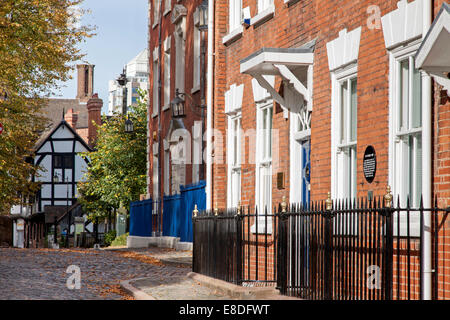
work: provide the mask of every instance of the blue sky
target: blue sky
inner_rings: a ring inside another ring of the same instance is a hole
[[[96,26],[96,35],[80,45],[83,52],[87,54],[85,60],[90,63],[95,65],[94,78],[94,92],[99,93],[99,98],[103,99],[103,112],[106,112],[108,101],[108,81],[117,78],[126,63],[132,59],[141,51],[147,47],[147,30],[148,8],[148,0],[84,0],[82,7],[92,11],[83,17],[82,23]],[[75,72],[72,72],[73,79],[63,84],[65,86],[53,97],[62,98],[76,98],[76,81]]]

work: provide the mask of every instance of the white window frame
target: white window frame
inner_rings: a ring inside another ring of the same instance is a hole
[[[343,124],[342,113],[342,85],[347,84],[347,97],[345,101],[347,105],[344,111],[346,118],[344,123],[349,124],[351,121],[351,84],[353,80],[357,79],[357,64],[355,63],[346,67],[336,70],[331,73],[332,83],[332,130],[331,135],[332,141],[331,190],[333,199],[355,199],[357,192],[357,113],[357,104],[356,107],[356,138],[354,141],[350,139],[351,135],[351,126]],[[347,139],[343,142],[341,134],[344,125]]]
[[[418,195],[418,186],[422,184],[423,173],[418,181],[417,174],[414,174],[410,182],[411,170],[410,165],[413,165],[413,171],[417,171],[417,165],[422,166],[422,160],[423,154],[420,154],[420,160],[416,161],[418,156],[417,152],[419,140],[423,143],[422,136],[422,123],[420,127],[415,128],[411,127],[412,121],[413,81],[413,72],[409,72],[415,69],[414,58],[417,51],[420,45],[420,40],[417,40],[390,51],[390,121],[389,125],[390,129],[389,148],[389,183],[392,188],[395,205],[398,197],[400,198],[400,205],[406,208],[408,195],[410,199],[410,207],[417,208],[420,206],[420,197],[422,189]],[[406,129],[400,125],[400,107],[402,98],[401,95],[401,62],[407,60],[409,67],[408,72],[408,112],[404,111],[402,118],[407,114],[408,122]],[[420,218],[417,212],[410,213],[410,236],[420,236]],[[400,235],[406,235],[406,213],[400,215]],[[397,218],[395,214],[394,219],[394,232],[397,233]],[[412,150],[406,139],[413,138],[413,146]],[[420,109],[420,118],[422,122],[422,106]],[[422,104],[422,97],[418,99]],[[422,74],[420,73],[420,78],[422,82]],[[412,186],[412,194],[409,193]],[[421,83],[419,87],[422,92]]]
[[[260,13],[268,9],[272,6],[274,5],[274,0],[258,0],[258,13]]]
[[[171,11],[172,4],[172,0],[165,0],[164,9],[163,15],[165,16],[166,15]]]
[[[201,165],[203,162],[202,153],[203,131],[203,125],[202,121],[195,121],[193,128],[193,140],[192,149],[193,147],[192,153],[193,157],[192,166],[192,183],[196,183],[200,181],[200,173]]]
[[[177,26],[174,34],[175,38],[175,50],[176,62],[175,60],[176,65],[175,84],[175,88],[179,90],[179,92],[185,92],[185,44],[184,31],[180,22]]]
[[[153,156],[153,200],[157,200],[159,197],[159,193],[158,186],[159,188],[158,177],[159,166],[158,163],[158,156],[159,155],[155,154]]]
[[[158,81],[159,76],[159,72],[153,72],[153,109],[152,116],[155,117],[158,115],[159,101],[158,91],[159,83],[158,85],[159,79]],[[153,64],[153,68],[154,70],[158,70],[159,68],[158,61],[154,61]]]
[[[153,23],[152,28],[154,28],[158,25],[160,18],[160,12],[161,4],[162,0],[153,0]]]
[[[198,7],[192,16],[194,16],[193,39],[193,87],[190,93],[194,93],[200,90],[200,74],[201,44],[202,37],[201,32],[199,28],[199,12]]]
[[[257,14],[253,17],[251,19],[251,25],[259,25],[267,21],[273,17],[275,12],[275,9],[274,0],[258,0],[258,4],[257,8],[258,10]]]
[[[270,99],[262,103],[257,103],[257,115],[256,113],[257,122],[256,153],[256,157],[255,176],[256,180],[255,189],[255,202],[258,209],[258,216],[257,220],[258,226],[258,233],[272,233],[272,219],[268,218],[267,225],[267,230],[265,230],[265,226],[266,222],[264,218],[266,207],[268,216],[272,213],[272,158],[273,136],[272,132],[273,124],[273,115],[274,111],[273,104],[273,100]],[[271,117],[264,118],[264,114],[265,110],[272,112]],[[251,225],[251,232],[256,234],[256,224]]]
[[[171,49],[170,42],[171,38],[170,36],[166,39],[165,43],[164,52],[164,105],[163,109],[164,111],[170,109],[171,83]]]
[[[241,27],[242,27],[242,0],[229,0],[229,9],[228,30],[228,34],[230,34]]]
[[[240,112],[236,114],[228,117],[228,128],[227,133],[228,149],[228,167],[228,190],[227,204],[229,208],[235,208],[238,206],[241,199],[241,148],[242,126],[242,115]]]
[[[164,193],[166,196],[170,196],[171,187],[170,184],[170,162],[171,164],[170,157],[170,152],[169,143],[166,141],[164,141]]]
[[[159,87],[159,47],[156,47],[153,52],[153,71],[152,69],[153,77],[152,81],[153,83],[153,89],[152,87],[153,95],[152,113],[152,117],[158,116],[159,110],[159,93],[158,95]]]

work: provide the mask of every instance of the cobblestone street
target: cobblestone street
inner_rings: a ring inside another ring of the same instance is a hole
[[[189,267],[178,265],[165,265],[150,255],[154,250],[156,254],[162,254],[162,250],[157,248],[141,250],[140,252],[96,250],[90,249],[62,249],[58,250],[46,249],[22,249],[0,248],[0,300],[17,299],[25,300],[34,299],[68,300],[95,299],[106,299],[110,300],[131,299],[131,297],[119,288],[119,281],[145,277],[150,277],[161,281],[175,277],[184,276],[190,271]],[[67,268],[72,265],[79,266],[81,274],[81,288],[72,290],[67,288],[66,283],[72,274],[66,273]]]

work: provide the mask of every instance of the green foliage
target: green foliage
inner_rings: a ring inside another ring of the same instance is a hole
[[[91,161],[83,183],[79,183],[78,187],[79,193],[79,200],[91,219],[99,218],[102,222],[112,208],[119,208],[121,203],[125,208],[129,208],[130,202],[138,200],[140,194],[144,193],[146,188],[147,108],[144,96],[147,93],[140,91],[141,98],[136,107],[130,107],[129,118],[134,124],[134,133],[125,133],[124,127],[126,116],[118,114],[108,119],[104,118],[102,125],[98,127],[98,138],[95,151],[82,155]]]
[[[104,241],[106,247],[110,246],[113,241],[116,237],[116,230],[111,230],[105,234]]]
[[[112,241],[110,246],[114,247],[125,246],[127,245],[127,239],[129,235],[129,233],[125,233],[118,237],[117,237]]]
[[[5,129],[0,138],[0,211],[9,211],[9,207],[20,202],[22,196],[32,196],[37,190],[39,186],[31,181],[30,177],[35,175],[37,168],[25,159],[33,156],[33,148],[46,124],[46,120],[40,115],[42,107],[46,103],[45,99],[64,82],[70,78],[69,73],[74,63],[82,58],[78,45],[88,37],[92,36],[90,27],[81,26],[74,22],[84,14],[84,10],[74,10],[83,1],[79,0],[0,0],[0,121]]]

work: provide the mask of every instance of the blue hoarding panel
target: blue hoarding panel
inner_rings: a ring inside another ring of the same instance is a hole
[[[132,202],[130,205],[130,225],[129,232],[130,236],[148,237],[152,236],[152,203],[153,203],[151,199],[148,200]]]

